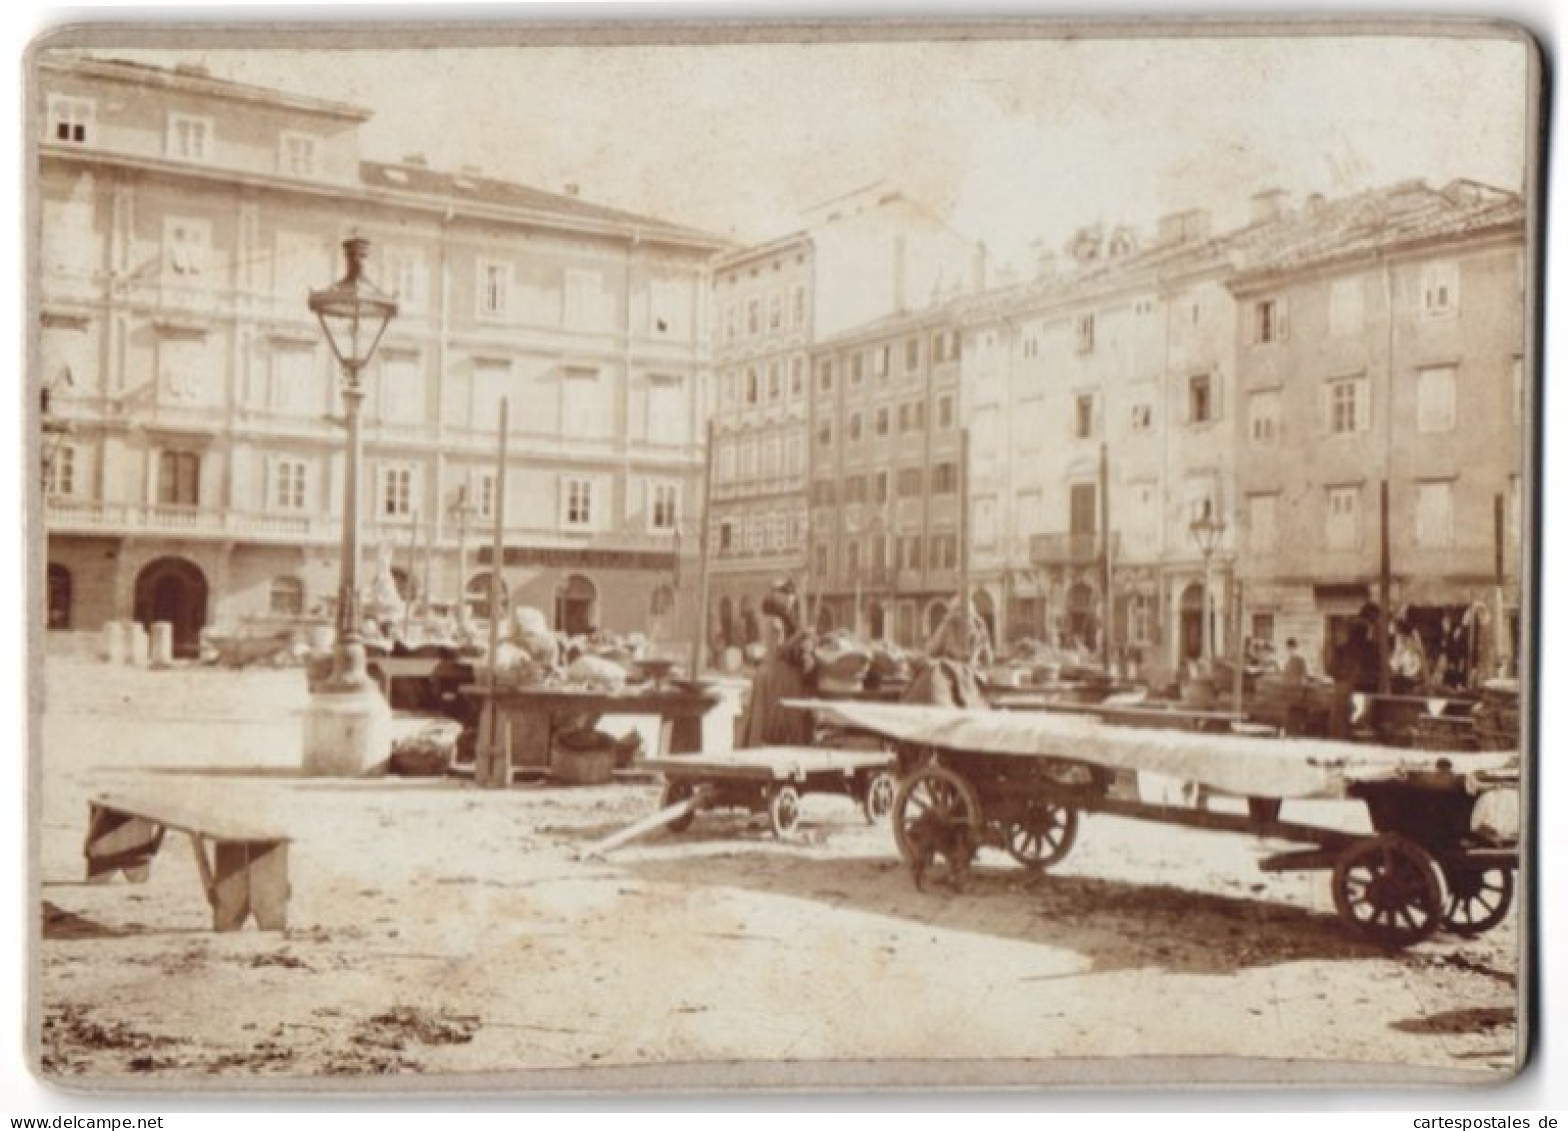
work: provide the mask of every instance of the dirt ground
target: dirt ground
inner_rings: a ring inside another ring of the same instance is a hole
[[[1501,1081],[1516,1063],[1519,954],[1516,914],[1478,940],[1443,935],[1395,956],[1356,942],[1333,915],[1326,873],[1261,874],[1255,860],[1280,844],[1102,816],[1086,817],[1073,854],[1042,876],[985,851],[966,890],[915,890],[885,827],[871,827],[845,797],[808,796],[799,831],[779,841],[759,816],[705,813],[685,835],[656,834],[597,861],[579,860],[580,849],[655,809],[655,784],[489,791],[450,779],[319,780],[299,774],[304,681],[301,671],[131,670],[53,656],[46,672],[39,841],[38,1054],[44,1075],[63,1084],[254,1084],[454,1073],[471,1082],[562,1068],[694,1066],[709,1081],[734,1061],[792,1067],[784,1082],[836,1079],[828,1070],[867,1058],[900,1067],[891,1076],[915,1084],[963,1062],[1007,1065],[1014,1080],[1096,1079],[1118,1065],[1135,1079],[1156,1079],[1155,1063],[1117,1058],[1180,1058],[1164,1078],[1200,1078],[1198,1057],[1226,1059],[1214,1079],[1292,1075],[1335,1064],[1392,1066],[1395,1079]],[[291,833],[289,929],[215,934],[184,837],[169,837],[146,884],[83,882],[82,845],[90,793],[133,783],[211,800]],[[1287,803],[1286,818],[1339,823],[1363,819],[1352,805]]]

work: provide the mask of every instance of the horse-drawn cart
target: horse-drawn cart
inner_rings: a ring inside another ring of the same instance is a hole
[[[939,863],[961,885],[979,848],[999,848],[1027,867],[1046,868],[1067,857],[1078,834],[1081,813],[1100,813],[1217,831],[1249,833],[1308,846],[1275,853],[1259,863],[1265,871],[1329,869],[1338,915],[1363,935],[1389,948],[1415,944],[1441,927],[1469,937],[1501,923],[1511,904],[1518,857],[1517,831],[1472,827],[1478,798],[1518,785],[1518,752],[1437,753],[1317,740],[1124,728],[1079,716],[823,701],[799,702],[836,723],[882,734],[898,749],[901,781],[891,812],[895,843],[919,884]],[[1247,798],[1246,812],[1210,810],[1131,798],[1112,784],[1145,771],[1199,783],[1215,794]],[[1373,832],[1366,834],[1280,819],[1283,802],[1313,798],[1342,798],[1365,804]]]

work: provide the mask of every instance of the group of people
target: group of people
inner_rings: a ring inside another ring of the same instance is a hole
[[[1483,604],[1472,604],[1461,611],[1443,610],[1438,616],[1422,618],[1406,607],[1389,619],[1388,661],[1390,689],[1399,694],[1470,688],[1484,672],[1490,619]],[[1379,689],[1383,661],[1378,644],[1380,609],[1369,601],[1350,624],[1334,656],[1333,677],[1361,692]]]
[[[749,704],[741,737],[742,746],[809,745],[814,737],[814,722],[809,712],[784,705],[788,699],[810,698],[817,689],[818,675],[826,675],[816,633],[802,625],[800,602],[794,583],[787,580],[776,583],[761,603],[763,640],[761,657],[752,676]],[[992,663],[993,653],[988,630],[971,603],[959,598],[926,642],[924,664],[908,689],[911,696],[944,694],[965,706],[983,706],[974,672]]]

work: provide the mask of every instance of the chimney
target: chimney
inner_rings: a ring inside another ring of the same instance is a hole
[[[906,311],[906,237],[900,233],[894,239],[892,273],[893,271],[893,310],[900,312]]]
[[[421,168],[428,168],[428,158],[422,153],[411,153],[404,156],[402,160],[402,165]]]
[[[981,293],[986,290],[988,283],[988,250],[984,241],[978,241],[975,246],[972,263],[972,288],[975,293]]]
[[[1211,230],[1211,217],[1207,210],[1194,208],[1170,213],[1161,217],[1157,226],[1157,241],[1162,245],[1200,242],[1208,238]]]
[[[1311,216],[1318,216],[1323,212],[1326,206],[1326,199],[1323,193],[1314,192],[1307,196],[1305,202],[1306,211]]]
[[[1254,193],[1250,198],[1250,222],[1255,225],[1278,219],[1285,214],[1288,195],[1284,189],[1271,188]]]
[[[576,182],[567,182],[563,187],[563,194],[569,197],[577,197],[580,193],[580,185]]]

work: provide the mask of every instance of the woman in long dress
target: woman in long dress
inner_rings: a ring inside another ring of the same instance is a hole
[[[748,712],[742,739],[743,747],[810,745],[813,735],[813,719],[808,711],[783,706],[783,700],[805,698],[810,694],[806,666],[809,650],[789,634],[785,620],[769,615],[763,622],[763,639],[765,654],[752,679]]]

